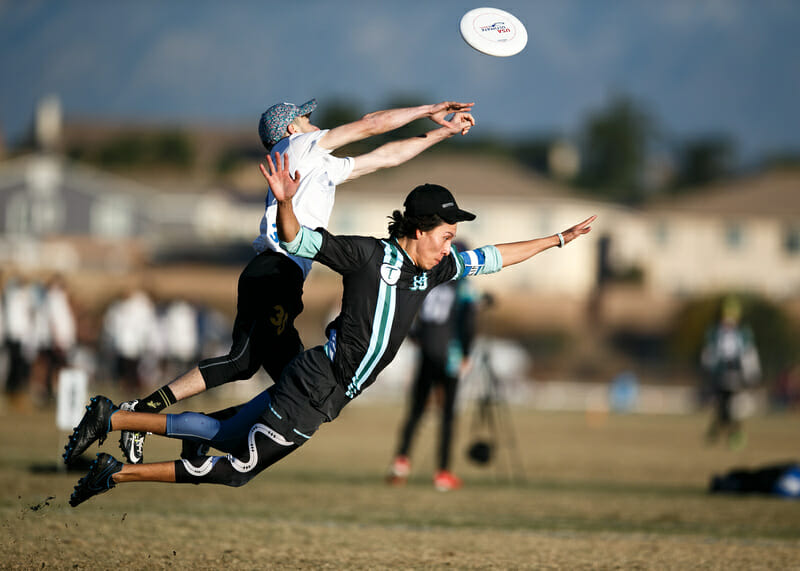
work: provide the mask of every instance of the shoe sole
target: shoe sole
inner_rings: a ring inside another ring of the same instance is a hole
[[[73,432],[69,439],[62,457],[66,464],[70,464],[74,459],[85,451],[96,441],[101,445],[105,441],[110,428],[110,417],[116,409],[111,401],[107,397],[97,396],[91,399],[90,403],[86,408],[87,411],[78,426],[73,429]],[[92,413],[105,402],[110,403],[109,416],[105,430],[102,435],[99,435],[91,439],[76,451],[76,443],[81,432],[87,430],[87,427],[83,426],[87,414]]]
[[[112,478],[115,473],[119,472],[122,468],[122,463],[109,455],[98,454],[96,459],[92,463],[86,476],[80,479],[71,494],[69,502],[72,507],[79,505],[92,497],[103,493],[115,487],[115,483]],[[105,462],[105,466],[97,474],[93,474],[101,461]],[[102,485],[92,485],[90,481],[98,481],[103,482]],[[79,497],[75,495],[83,491],[86,497]]]

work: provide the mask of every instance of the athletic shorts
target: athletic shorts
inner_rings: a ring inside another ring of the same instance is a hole
[[[271,408],[264,413],[263,420],[269,425],[288,438],[293,434],[310,437],[322,423],[331,421],[337,417],[342,409],[351,399],[347,397],[342,384],[336,380],[331,362],[321,345],[304,352],[297,356],[285,370],[278,383],[269,389],[272,401]]]

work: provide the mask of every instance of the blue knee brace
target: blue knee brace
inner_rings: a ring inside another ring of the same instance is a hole
[[[185,412],[178,414],[167,414],[166,435],[175,438],[183,438],[204,440],[211,441],[218,434],[221,425],[220,421],[200,413],[192,412]]]

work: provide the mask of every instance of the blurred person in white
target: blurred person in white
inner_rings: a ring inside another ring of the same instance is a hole
[[[122,298],[111,304],[106,313],[104,325],[105,333],[109,338],[114,356],[114,364],[115,378],[125,392],[134,393],[142,389],[143,384],[142,375],[143,360],[148,358],[148,353],[152,351],[153,339],[160,339],[154,303],[147,292],[138,288],[132,288],[126,292]]]
[[[737,405],[737,397],[740,403],[745,390],[757,384],[760,380],[761,370],[759,356],[751,329],[741,323],[742,308],[739,299],[729,296],[723,301],[718,322],[706,331],[705,342],[701,356],[701,362],[706,372],[715,401],[714,413],[707,434],[708,442],[714,442],[724,433],[727,437],[729,446],[734,449],[743,447],[746,441],[742,420],[743,413]]]
[[[165,364],[168,374],[184,372],[197,360],[200,352],[199,348],[198,313],[195,307],[187,301],[182,299],[174,299],[169,302],[160,318],[163,338],[165,345]]]
[[[301,185],[293,201],[296,214],[302,224],[312,228],[326,228],[332,211],[337,186],[378,170],[400,165],[436,144],[457,134],[466,135],[474,124],[470,111],[473,104],[447,101],[435,104],[373,112],[354,122],[322,130],[311,122],[311,113],[316,109],[317,101],[312,99],[300,105],[284,102],[273,105],[262,114],[258,129],[262,143],[268,152],[276,152],[288,158],[301,175]],[[144,398],[121,404],[122,408],[139,412],[158,412],[176,402],[229,382],[251,378],[262,368],[276,381],[285,367],[304,348],[294,324],[296,317],[303,311],[302,296],[303,284],[311,269],[312,260],[287,254],[279,244],[276,222],[277,200],[268,188],[259,236],[252,242],[257,254],[243,270],[238,281],[237,314],[233,327],[231,348],[226,355],[203,360],[196,366]],[[367,153],[353,157],[335,157],[332,152],[346,145],[395,130],[413,121],[426,118],[432,120],[437,126],[423,135],[386,143]],[[120,437],[120,446],[130,463],[142,462],[145,433],[123,431]],[[234,413],[233,408],[211,414],[216,418],[224,418]],[[446,118],[458,112],[458,122]]]
[[[29,408],[29,381],[32,361],[36,353],[36,338],[33,290],[30,283],[18,276],[12,276],[5,284],[3,292],[3,316],[6,348],[8,357],[8,366],[5,384],[5,392],[13,407],[22,410]]]
[[[8,360],[6,343],[5,310],[4,296],[3,292],[5,288],[5,277],[0,268],[0,390],[4,390],[6,381],[6,377],[8,365]]]
[[[37,310],[42,330],[40,334],[39,362],[42,370],[39,376],[38,398],[45,403],[54,400],[58,376],[61,370],[69,365],[77,340],[77,325],[74,310],[67,291],[64,278],[60,275],[54,275],[42,290]]]

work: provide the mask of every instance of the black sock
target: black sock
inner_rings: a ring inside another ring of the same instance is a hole
[[[148,412],[157,413],[176,402],[176,398],[167,384],[146,398],[139,400],[134,409],[135,412]]]

